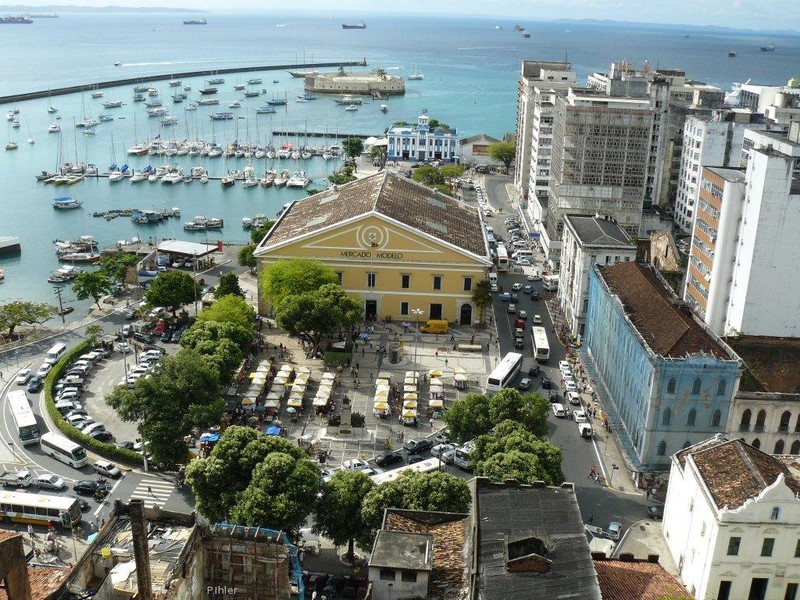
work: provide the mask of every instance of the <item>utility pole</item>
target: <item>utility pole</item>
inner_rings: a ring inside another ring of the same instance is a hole
[[[62,320],[62,324],[65,324],[65,320],[63,304],[62,295],[62,289],[56,285],[54,288],[54,292],[58,299],[59,305],[59,314]]]

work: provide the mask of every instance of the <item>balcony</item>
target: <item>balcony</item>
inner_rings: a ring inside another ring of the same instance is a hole
[[[765,430],[764,425],[755,425],[753,428],[753,432],[758,433],[763,433]]]
[[[745,433],[750,431],[750,425],[748,424],[740,424],[739,428],[738,429],[739,432],[745,432]]]

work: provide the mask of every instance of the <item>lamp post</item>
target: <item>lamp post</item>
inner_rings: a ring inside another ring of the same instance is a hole
[[[420,308],[415,308],[410,311],[415,317],[415,338],[414,353],[414,357],[415,371],[416,369],[417,360],[417,356],[419,333],[419,319],[422,314],[424,314],[424,310]]]

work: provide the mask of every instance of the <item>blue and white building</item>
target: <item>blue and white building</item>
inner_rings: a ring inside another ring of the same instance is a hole
[[[388,144],[388,160],[397,160],[426,161],[430,160],[458,161],[458,153],[459,143],[457,130],[438,126],[431,129],[429,117],[424,114],[419,116],[415,125],[400,125],[391,127],[387,132]]]
[[[741,362],[735,352],[692,314],[669,289],[654,269],[632,262],[622,262],[612,266],[594,265],[589,276],[589,299],[585,322],[583,354],[585,364],[605,410],[603,418],[618,437],[629,467],[635,476],[647,471],[668,469],[671,454],[726,430],[733,399],[739,387]]]

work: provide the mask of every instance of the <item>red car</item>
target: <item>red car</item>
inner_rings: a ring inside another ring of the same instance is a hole
[[[163,334],[166,330],[168,326],[168,322],[164,319],[160,319],[151,332],[153,333],[151,334],[159,336]]]
[[[515,322],[515,328],[524,329],[525,329],[526,324],[526,320],[522,318],[517,318]]]

